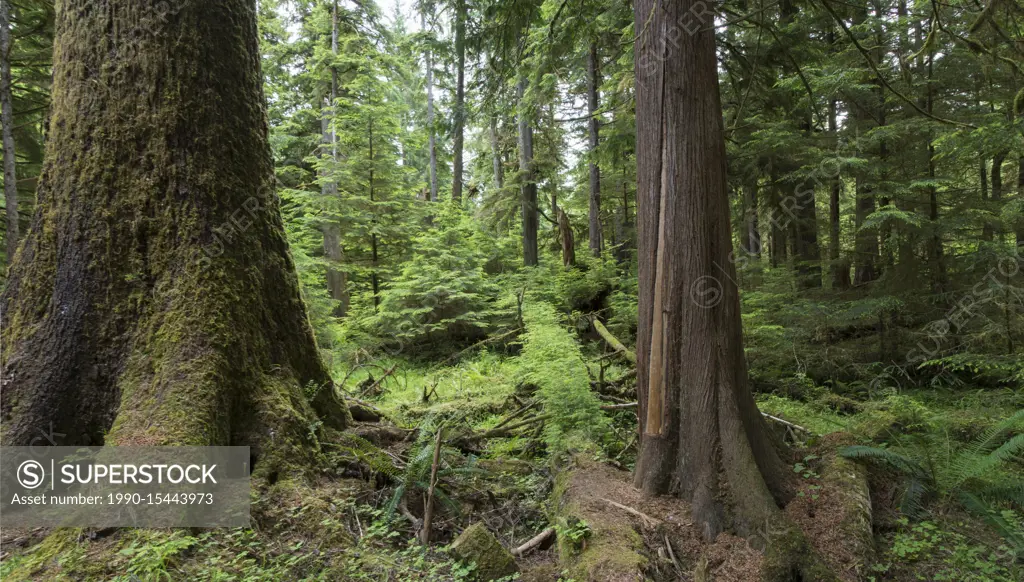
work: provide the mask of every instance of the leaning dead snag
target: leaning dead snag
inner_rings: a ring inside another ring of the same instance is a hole
[[[158,4],[123,0],[57,3],[52,117],[37,210],[4,294],[2,438],[5,445],[29,444],[42,426],[67,435],[63,444],[251,445],[256,458],[255,477],[295,475],[316,449],[309,426],[345,427],[348,416],[321,361],[299,290],[274,191],[274,174],[267,133],[254,0],[183,3],[174,18],[165,18]],[[149,30],[144,40],[121,30]]]
[[[425,546],[429,545],[434,507],[434,496],[440,459],[442,433],[442,429],[438,429],[435,439],[432,461],[430,478],[424,514],[423,526],[421,531],[420,538],[421,544]]]

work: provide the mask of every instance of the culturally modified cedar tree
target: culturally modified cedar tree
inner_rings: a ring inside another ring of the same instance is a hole
[[[732,255],[725,149],[713,26],[691,35],[677,35],[678,46],[664,40],[699,2],[689,1],[662,4],[657,0],[641,0],[635,4],[636,29],[648,26],[651,33],[638,36],[635,45],[637,83],[638,229],[639,283],[638,384],[641,443],[634,478],[636,486],[651,494],[675,493],[691,501],[694,520],[710,541],[729,528],[776,552],[776,558],[809,575],[824,568],[806,552],[807,545],[795,526],[782,527],[776,535],[764,532],[764,525],[785,520],[780,508],[794,496],[786,453],[759,413],[750,390],[743,347],[739,297]]]
[[[257,473],[309,457],[311,422],[342,428],[347,420],[317,350],[299,291],[275,196],[253,0],[182,3],[172,18],[158,12],[156,3],[89,1],[58,5],[50,130],[36,211],[4,291],[3,444],[28,445],[41,429],[67,435],[63,444],[251,445],[255,451]],[[142,35],[126,37],[116,31],[141,26]]]

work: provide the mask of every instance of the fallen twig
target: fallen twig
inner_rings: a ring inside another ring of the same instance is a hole
[[[629,403],[624,403],[605,405],[600,406],[601,410],[607,411],[620,410],[634,408],[638,407],[638,402],[627,402]]]
[[[555,534],[555,527],[549,527],[520,546],[512,550],[512,555],[519,557],[539,546],[550,537]]]
[[[361,391],[360,396],[365,395],[369,393],[373,393],[381,384],[384,380],[394,373],[398,366],[397,362],[390,368],[378,379],[365,389]]]
[[[496,430],[504,426],[522,415],[531,409],[537,404],[537,400],[531,400],[508,416],[493,428],[490,430]]]
[[[683,573],[682,568],[675,556],[669,539],[667,534],[664,535],[664,540],[667,548],[668,554],[672,562],[678,576],[681,580],[683,577]]]
[[[426,385],[424,385],[423,390],[423,397],[422,399],[424,403],[429,403],[430,398],[436,393],[438,383],[436,380],[431,384],[429,392]]]
[[[656,527],[662,523],[661,520],[656,519],[645,514],[633,508],[605,498],[598,498],[603,501],[626,512],[638,517],[649,527]]]
[[[460,358],[465,353],[490,342],[495,342],[501,340],[521,331],[518,327],[500,335],[486,338],[462,350],[442,361],[441,366],[444,366]]]
[[[766,418],[784,425],[790,428],[801,431],[808,434],[814,434],[810,430],[806,428],[787,421],[763,412],[761,414]]]
[[[476,438],[490,438],[510,435],[509,434],[513,430],[541,422],[551,418],[552,414],[542,414],[502,428],[497,428],[489,430],[475,437]]]

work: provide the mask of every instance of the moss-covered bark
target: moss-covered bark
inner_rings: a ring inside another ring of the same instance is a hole
[[[567,577],[574,580],[613,582],[641,580],[648,561],[644,554],[644,542],[629,520],[620,513],[612,512],[606,502],[596,497],[607,489],[607,483],[600,478],[600,468],[584,461],[580,467],[566,469],[560,472],[551,495],[549,511],[551,520],[556,526],[558,560]]]
[[[299,292],[275,197],[260,68],[254,0],[155,3],[132,0],[57,0],[52,118],[37,210],[3,297],[3,444],[26,444],[48,429],[67,435],[60,444],[249,444],[263,459],[301,459],[318,421],[343,428],[346,417],[320,359]]]

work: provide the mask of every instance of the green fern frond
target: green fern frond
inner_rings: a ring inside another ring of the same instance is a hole
[[[974,493],[981,499],[994,503],[1010,503],[1024,509],[1024,482],[1010,484],[1000,483],[977,488]]]
[[[393,517],[404,495],[407,486],[402,482],[396,489],[385,508],[385,514],[387,518]]]
[[[932,481],[931,474],[918,462],[910,458],[887,449],[860,445],[848,446],[840,451],[840,455],[849,459],[881,464],[889,466],[906,475],[928,482]]]
[[[1000,422],[983,433],[972,446],[975,452],[979,454],[989,451],[994,447],[1011,431],[1024,429],[1024,408]]]
[[[1004,541],[1008,543],[1018,557],[1024,556],[1024,534],[1019,527],[1009,521],[996,509],[978,497],[966,491],[962,491],[957,495],[961,502],[968,510],[977,515],[1000,534]]]
[[[925,499],[932,490],[927,482],[913,477],[909,480],[907,488],[901,499],[900,506],[901,513],[915,520],[921,518],[925,512]]]
[[[960,453],[951,461],[950,465],[953,474],[951,478],[951,488],[958,488],[971,479],[979,478],[989,474],[1001,465],[1024,456],[1024,434],[1017,434],[992,450],[1000,440],[996,440],[1015,426],[1016,418],[1022,414],[1018,413],[987,431],[968,451]]]

